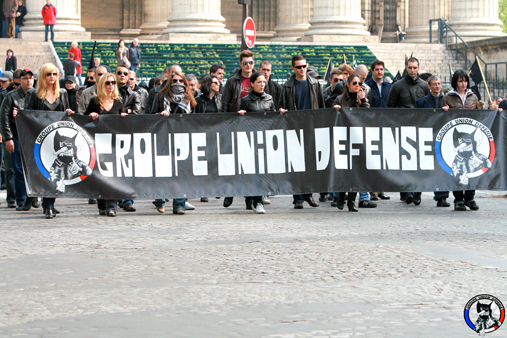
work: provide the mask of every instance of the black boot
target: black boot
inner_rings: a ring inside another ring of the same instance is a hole
[[[357,192],[350,192],[348,193],[347,202],[347,206],[349,210],[349,212],[358,212],[358,210],[355,206],[355,201],[357,194]]]
[[[55,217],[55,215],[53,211],[53,208],[44,208],[45,218],[47,219],[51,219]]]
[[[339,210],[343,210],[345,203],[345,194],[344,192],[340,192],[337,199],[337,207]]]
[[[358,212],[358,210],[355,206],[355,203],[352,201],[348,201],[347,204],[347,206],[349,210],[349,212]]]

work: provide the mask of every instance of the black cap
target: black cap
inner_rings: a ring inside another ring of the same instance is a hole
[[[76,82],[76,77],[71,75],[65,77],[65,81],[68,81],[74,83]]]
[[[20,74],[20,76],[25,76],[27,74],[31,74],[32,76],[34,75],[32,71],[28,69],[23,69]]]

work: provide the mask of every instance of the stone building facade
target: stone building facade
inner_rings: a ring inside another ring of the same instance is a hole
[[[401,32],[406,33],[405,42],[428,42],[429,19],[444,18],[463,38],[474,39],[504,36],[498,14],[498,0],[253,0],[248,13],[255,20],[259,40],[287,42],[291,41],[338,42],[370,41],[397,42]],[[55,27],[57,39],[68,40],[105,39],[122,37],[127,39],[138,37],[176,41],[180,39],[198,42],[200,37],[207,41],[235,42],[241,31],[242,7],[237,0],[52,0],[58,10],[57,23]],[[26,0],[28,13],[22,31],[22,38],[39,39],[44,29],[41,16],[42,0]]]

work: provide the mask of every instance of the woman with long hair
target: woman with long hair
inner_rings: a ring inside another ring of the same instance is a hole
[[[118,46],[116,52],[117,61],[117,65],[124,65],[128,68],[130,67],[129,56],[129,51],[127,47],[125,45],[125,41],[121,38],[118,43]]]
[[[354,107],[370,108],[370,105],[366,97],[365,89],[362,87],[363,83],[359,75],[357,74],[353,74],[348,77],[345,85],[343,94],[337,97],[334,102],[333,105],[336,110],[340,110],[341,108]],[[348,192],[347,197],[347,206],[350,212],[357,212],[358,210],[355,206],[355,200],[358,192]],[[335,192],[334,194],[337,199],[337,205],[338,209],[343,210],[345,203],[345,192],[339,192],[337,197]]]
[[[180,72],[172,72],[168,79],[166,85],[157,94],[154,99],[151,114],[160,114],[165,117],[167,117],[171,114],[179,113],[180,114],[187,114],[191,113],[196,104],[196,102],[190,90],[186,77]],[[188,203],[185,198],[173,198],[173,214],[185,215],[185,207],[194,207]],[[163,213],[165,212],[165,199],[155,199],[154,204],[158,212]]]
[[[30,110],[53,111],[65,111],[69,114],[75,113],[69,108],[69,105],[67,91],[59,86],[59,70],[53,63],[47,63],[42,66],[39,72],[37,86],[34,93],[30,96],[29,100],[25,100],[25,104],[24,108]],[[54,218],[57,212],[54,207],[55,199],[54,197],[44,197],[42,204],[46,219],[50,219]]]
[[[71,44],[71,49],[69,49],[68,53],[69,57],[72,52],[73,56],[75,56],[71,59],[79,63],[76,73],[79,81],[79,84],[81,87],[82,83],[82,71],[83,73],[81,59],[82,58],[81,51],[78,47],[78,45],[77,41],[73,41]]]
[[[220,83],[217,77],[213,75],[207,75],[203,78],[200,89],[202,94],[197,97],[196,100],[197,104],[195,108],[195,113],[216,113],[220,112],[221,107],[222,103],[222,96],[219,92],[220,88]]]
[[[479,109],[479,101],[477,97],[470,88],[470,82],[468,74],[463,70],[457,70],[453,75],[451,85],[453,89],[448,94],[444,96],[442,103],[442,107],[444,110],[453,109]],[[480,208],[474,200],[475,190],[458,191],[453,191],[454,198],[454,210],[459,211],[466,211],[467,207],[473,210],[477,210]],[[462,169],[464,166],[457,162],[457,169],[452,174],[461,181],[468,179]],[[473,152],[473,147],[471,144],[465,148],[461,155],[467,155]]]
[[[107,73],[100,78],[97,85],[97,94],[91,99],[86,111],[85,111],[84,115],[89,115],[94,120],[100,117],[98,115],[107,114],[114,114],[126,117],[128,113],[124,112],[121,95],[119,93],[115,75],[111,73]],[[111,199],[97,199],[97,205],[100,215],[106,215],[110,217],[116,217],[116,212],[117,200]]]

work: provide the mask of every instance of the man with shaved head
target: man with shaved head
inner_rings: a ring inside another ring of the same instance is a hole
[[[83,115],[87,108],[92,97],[96,95],[97,94],[96,85],[96,84],[94,84],[88,88],[83,91],[79,99],[78,106],[78,114],[79,114]],[[95,83],[99,82],[100,77],[106,74],[107,73],[107,69],[103,66],[99,66],[95,71],[94,77],[95,79]]]

